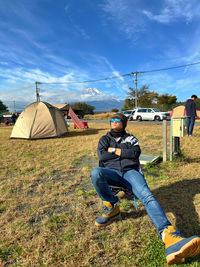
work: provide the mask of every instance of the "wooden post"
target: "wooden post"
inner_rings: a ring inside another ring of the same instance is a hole
[[[166,117],[163,117],[163,162],[166,162],[167,160],[167,122]]]
[[[171,118],[170,131],[170,161],[172,161],[173,157],[173,117]]]

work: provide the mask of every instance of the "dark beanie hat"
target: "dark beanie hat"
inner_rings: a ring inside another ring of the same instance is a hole
[[[192,95],[191,98],[193,98],[197,99],[197,95]]]
[[[122,119],[121,120],[121,121],[123,125],[123,129],[125,129],[127,125],[127,121],[128,121],[127,117],[121,113],[117,113],[115,114],[111,117],[115,119],[116,118]]]

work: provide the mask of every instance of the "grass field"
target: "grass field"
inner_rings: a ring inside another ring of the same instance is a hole
[[[103,229],[97,229],[94,224],[95,219],[102,209],[102,204],[92,186],[89,175],[92,168],[98,165],[96,150],[98,139],[109,130],[108,124],[95,124],[89,123],[89,130],[75,130],[71,127],[68,135],[62,138],[30,141],[24,140],[9,140],[12,128],[0,126],[0,155],[1,159],[0,168],[0,266],[109,266],[167,266],[164,247],[144,209],[138,200],[139,210],[135,209],[133,200],[129,200],[121,193],[119,194],[122,217],[122,221],[117,221]],[[185,236],[200,235],[199,219],[200,215],[200,127],[195,126],[194,138],[185,137],[181,139],[182,157],[172,162],[160,163],[155,166],[147,165],[144,169],[144,173],[149,186],[165,210],[170,221],[181,230]],[[162,126],[158,125],[151,126],[145,125],[132,124],[128,126],[127,131],[134,134],[139,139],[142,153],[162,156]],[[200,256],[188,261],[181,266],[200,266]]]

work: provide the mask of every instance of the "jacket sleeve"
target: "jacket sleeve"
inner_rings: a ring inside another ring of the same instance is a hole
[[[193,111],[195,115],[195,118],[197,116],[196,109],[196,105],[194,101],[193,102]]]
[[[100,161],[105,161],[115,159],[120,157],[116,155],[117,154],[111,153],[107,151],[110,146],[110,142],[109,141],[106,137],[107,136],[102,136],[99,141],[97,151],[98,156]]]
[[[188,100],[187,100],[185,106],[186,114],[187,116],[188,106]]]
[[[135,160],[139,159],[140,153],[141,155],[141,150],[139,144],[138,145],[138,141],[134,136],[130,136],[126,139],[128,139],[126,144],[127,148],[122,148],[121,151],[121,158],[129,159],[133,159]]]

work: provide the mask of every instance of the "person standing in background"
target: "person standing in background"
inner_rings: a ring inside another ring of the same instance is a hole
[[[188,116],[187,121],[187,135],[189,136],[193,136],[193,130],[195,122],[195,117],[197,116],[196,111],[196,106],[195,101],[197,98],[197,96],[196,95],[192,95],[191,98],[186,101],[185,110],[186,108],[186,116]]]
[[[13,111],[12,114],[11,119],[13,124],[15,124],[17,117],[15,113]]]

